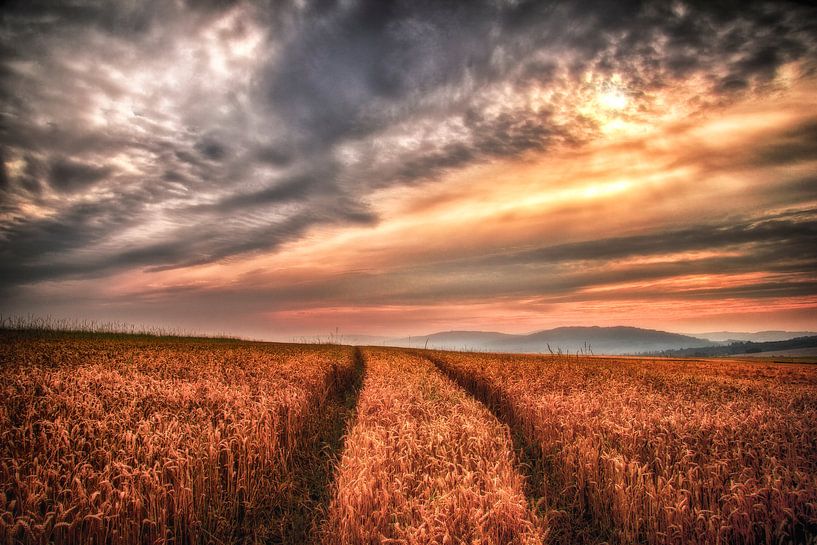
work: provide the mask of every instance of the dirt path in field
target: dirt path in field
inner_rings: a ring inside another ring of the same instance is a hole
[[[345,433],[353,423],[357,402],[363,379],[364,360],[359,349],[354,348],[355,371],[351,379],[339,385],[335,396],[330,398],[323,410],[323,417],[312,423],[306,433],[307,442],[303,448],[298,449],[292,464],[295,472],[293,489],[289,491],[291,504],[298,514],[286,522],[286,527],[280,528],[279,539],[271,542],[296,545],[320,543],[320,530],[325,520],[332,494],[336,467],[344,448]]]
[[[542,455],[541,450],[528,438],[520,427],[513,424],[506,414],[477,391],[472,390],[452,373],[448,372],[444,362],[432,356],[422,353],[418,353],[433,364],[445,376],[449,378],[490,410],[493,415],[510,429],[518,461],[517,469],[525,478],[525,494],[532,509],[536,515],[547,519],[546,523],[549,529],[548,543],[570,545],[597,545],[616,542],[593,519],[589,513],[572,511],[566,492],[558,490],[553,478],[553,471]]]

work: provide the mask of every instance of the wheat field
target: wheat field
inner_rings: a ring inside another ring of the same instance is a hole
[[[682,361],[540,357],[438,353],[432,356],[441,368],[480,399],[495,408],[534,447],[548,474],[540,494],[551,498],[557,490],[564,501],[551,507],[586,514],[605,538],[617,543],[803,543],[814,540],[817,520],[817,367],[804,365],[777,365],[723,361]]]
[[[446,543],[523,544],[542,543],[543,537],[527,510],[521,475],[515,470],[513,449],[508,430],[483,406],[438,372],[428,360],[398,351],[368,349],[364,354],[368,364],[358,407],[357,421],[347,437],[346,449],[340,462],[327,532],[327,543],[348,544],[391,543]]]
[[[339,346],[256,343],[235,340],[113,335],[0,332],[0,542],[12,544],[192,544],[205,543],[422,544],[647,543],[652,544],[815,543],[817,534],[817,370],[816,366],[721,360],[677,360],[503,355]]]
[[[0,536],[8,543],[157,543],[258,542],[280,539],[281,530],[291,527],[293,474],[292,459],[305,442],[310,420],[318,419],[333,389],[344,387],[353,371],[352,351],[348,347],[250,344],[234,342],[78,339],[56,339],[4,342],[0,352],[0,480],[5,493],[0,510]]]

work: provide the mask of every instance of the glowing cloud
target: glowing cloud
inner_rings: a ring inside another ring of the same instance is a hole
[[[812,247],[817,219],[817,138],[815,9],[795,4],[748,4],[735,11],[702,4],[647,2],[636,7],[588,2],[427,4],[282,2],[272,11],[255,2],[148,2],[135,6],[113,3],[76,8],[13,3],[4,11],[0,148],[0,289],[7,312],[152,322],[280,339],[340,327],[347,332],[409,334],[465,327],[522,331],[571,323],[701,329],[816,327],[817,258]]]

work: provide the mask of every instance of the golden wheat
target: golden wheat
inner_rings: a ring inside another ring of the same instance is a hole
[[[358,405],[357,420],[346,440],[344,455],[339,465],[335,498],[330,506],[326,543],[351,544],[399,543],[405,544],[460,543],[504,544],[542,543],[542,533],[532,523],[523,492],[522,478],[514,468],[512,447],[508,431],[480,404],[443,376],[426,360],[393,350],[371,350],[366,352],[366,373]]]
[[[619,543],[802,543],[815,538],[817,519],[817,367],[721,361],[701,362],[614,360],[437,353],[432,357],[455,379],[498,410],[537,447],[550,473],[552,487],[571,496],[572,513],[587,513]]]
[[[0,499],[0,541],[30,543],[175,543],[254,542],[276,536],[288,517],[287,490],[293,486],[290,459],[303,442],[303,428],[311,418],[317,418],[328,395],[347,381],[353,366],[350,348],[276,345],[231,342],[79,339],[30,339],[9,337],[0,346],[0,484],[5,493]]]
[[[327,544],[542,543],[600,541],[661,544],[814,543],[817,527],[817,367],[723,361],[683,361],[519,356],[367,349],[365,382],[331,489],[331,501],[325,498],[333,456],[322,443],[322,427],[340,431],[345,413],[334,397],[357,390],[351,384],[359,362],[352,348],[210,340],[44,335],[5,335],[0,348],[0,542],[119,544],[300,542],[324,518],[323,528],[310,536]],[[526,466],[516,460],[509,430],[475,396],[514,429]]]

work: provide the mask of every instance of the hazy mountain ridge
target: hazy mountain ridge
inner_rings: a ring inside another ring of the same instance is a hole
[[[382,336],[356,335],[341,336],[339,341],[345,344],[365,344],[416,348],[473,351],[536,353],[648,354],[665,353],[669,355],[737,354],[741,348],[756,350],[755,344],[785,342],[797,338],[817,336],[815,332],[792,332],[777,330],[750,332],[736,332],[724,331],[692,335],[643,328],[623,326],[604,327],[600,326],[575,326],[549,329],[526,334],[511,334],[492,331],[456,330],[422,335],[393,338]],[[776,350],[788,345],[780,345]]]
[[[772,330],[753,332],[741,332],[721,331],[696,334],[694,336],[706,339],[715,342],[725,342],[729,343],[738,341],[767,342],[783,341],[801,337],[817,336],[817,332],[811,331],[794,331]]]
[[[635,353],[707,346],[716,344],[707,339],[663,331],[621,326],[613,327],[590,326],[592,327],[562,327],[519,335],[495,332],[471,331],[454,331],[440,332],[424,336],[413,336],[384,341],[386,345],[420,348],[425,347],[439,349],[531,353],[572,353],[581,352],[599,354],[631,354]]]

